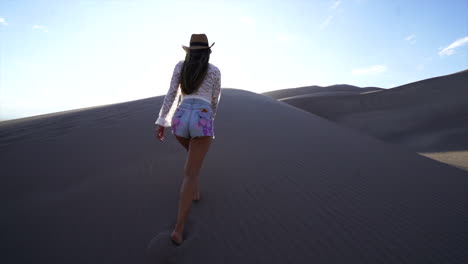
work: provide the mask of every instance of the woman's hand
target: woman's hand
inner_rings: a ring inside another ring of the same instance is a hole
[[[164,126],[158,125],[157,130],[157,136],[160,141],[163,141],[164,140],[164,136],[165,128]]]

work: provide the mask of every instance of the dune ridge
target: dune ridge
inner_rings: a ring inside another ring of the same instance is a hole
[[[307,95],[311,96],[315,94],[327,93],[336,93],[355,94],[366,93],[364,92],[384,90],[382,88],[374,87],[365,87],[363,88],[355,86],[344,84],[336,84],[338,85],[325,86],[327,87],[319,86],[309,86],[294,88],[290,88],[271,91],[265,92],[261,94],[266,95],[272,97],[276,99],[282,99],[290,97],[294,97],[303,95]]]

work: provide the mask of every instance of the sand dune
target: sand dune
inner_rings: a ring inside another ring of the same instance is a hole
[[[295,88],[291,88],[271,91],[262,93],[264,95],[272,97],[276,99],[283,99],[291,97],[295,97],[303,95],[311,96],[315,95],[319,95],[335,93],[340,94],[340,93],[347,94],[358,94],[367,92],[372,91],[376,91],[383,90],[382,88],[374,87],[369,87],[361,88],[356,86],[341,84],[335,85],[325,87],[319,86],[310,86]]]
[[[302,88],[297,92],[292,89],[288,91],[264,93],[284,102],[352,128],[357,129],[370,135],[389,142],[399,144],[419,153],[449,164],[468,170],[468,70],[453,74],[416,82],[386,90],[377,90],[363,93],[351,94],[337,94],[333,88],[327,97],[315,93],[305,94]],[[298,96],[289,96],[296,93]]]
[[[164,142],[157,141],[153,122],[163,100],[162,96],[97,108],[13,122],[0,122],[0,152],[2,183],[2,246],[7,252],[1,256],[1,263],[304,263],[466,263],[468,259],[468,173],[380,140],[265,96],[234,89],[224,89],[215,126],[217,135],[201,173],[201,201],[192,207],[186,231],[186,241],[179,248],[170,243],[169,234],[175,222],[185,151],[169,133]]]

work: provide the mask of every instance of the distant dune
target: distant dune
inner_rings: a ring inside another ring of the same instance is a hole
[[[276,99],[283,99],[291,97],[297,97],[302,95],[311,96],[326,94],[340,93],[349,94],[358,94],[370,91],[374,91],[383,90],[382,88],[372,87],[361,88],[356,86],[348,85],[340,84],[342,85],[334,85],[326,87],[316,86],[310,86],[288,89],[284,89],[266,92],[261,94],[272,97]]]
[[[340,85],[340,92],[344,90],[353,90],[347,94],[337,92],[336,86],[312,88],[300,88],[275,91],[263,93],[281,101],[349,127],[354,128],[385,141],[402,145],[419,153],[443,162],[468,170],[468,70],[457,73],[416,82],[390,89],[371,88],[362,93],[360,88]]]
[[[177,248],[169,241],[169,234],[175,224],[179,193],[186,153],[167,129],[165,142],[158,142],[154,122],[163,101],[163,96],[83,110],[0,123],[0,150],[2,189],[1,245],[5,252],[0,257],[0,263],[126,263],[361,263],[468,263],[468,173],[464,171],[417,154],[400,145],[391,144],[269,97],[237,89],[224,89],[215,125],[216,136],[201,171],[201,201],[193,205],[187,224],[184,243]],[[367,108],[394,104],[364,100]],[[425,96],[432,92],[414,92]]]

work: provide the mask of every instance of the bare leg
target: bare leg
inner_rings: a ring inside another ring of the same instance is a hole
[[[182,234],[185,226],[185,222],[192,205],[192,200],[196,185],[202,165],[203,161],[210,146],[212,138],[210,137],[202,137],[191,139],[187,158],[184,170],[184,176],[180,192],[179,208],[178,212],[177,221],[175,228],[171,235],[171,239],[179,244],[182,243],[183,239]]]
[[[178,141],[187,151],[188,153],[189,149],[190,138],[186,138],[176,135],[175,136]]]
[[[193,200],[195,201],[199,201],[200,199],[200,190],[199,186],[200,181],[200,177],[198,175],[196,182],[195,188],[193,196]],[[182,137],[175,135],[175,136],[178,141],[187,151],[188,153],[189,149],[190,139]]]

